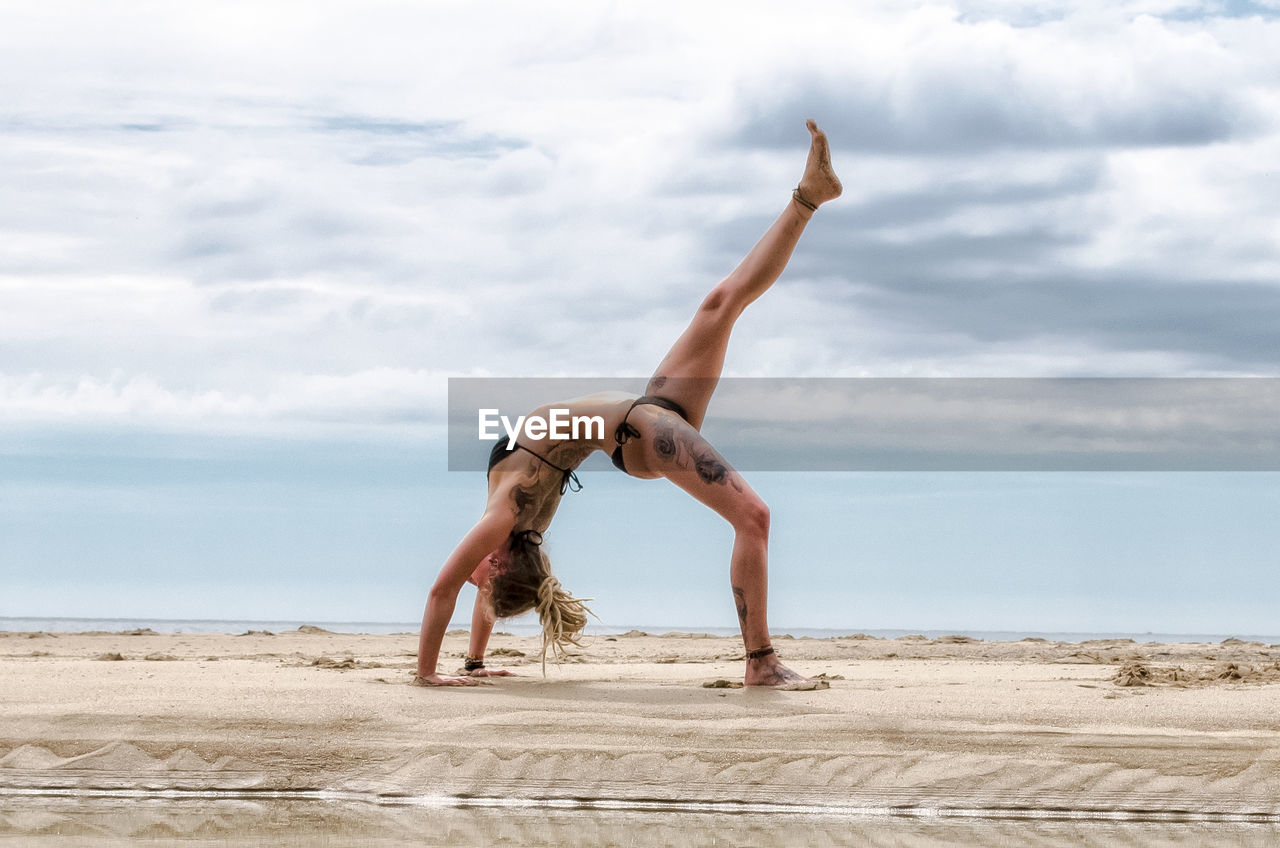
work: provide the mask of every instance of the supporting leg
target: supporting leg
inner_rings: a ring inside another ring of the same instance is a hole
[[[769,509],[747,483],[699,433],[672,413],[661,411],[645,415],[641,424],[646,464],[728,520],[734,529],[735,536],[730,565],[731,585],[746,652],[751,652],[770,647],[767,609]],[[744,678],[746,685],[788,689],[826,688],[826,682],[809,680],[784,666],[775,653],[747,660]]]

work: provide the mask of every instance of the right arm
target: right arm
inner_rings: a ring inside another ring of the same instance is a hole
[[[465,677],[441,677],[435,673],[442,641],[455,608],[458,593],[485,556],[502,545],[515,525],[514,513],[505,508],[491,508],[465,536],[446,561],[429,593],[421,629],[418,653],[417,674],[424,682],[438,684],[461,684],[476,683],[473,679]]]

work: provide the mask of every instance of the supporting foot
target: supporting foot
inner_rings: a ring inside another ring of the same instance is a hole
[[[433,674],[424,676],[416,673],[412,681],[413,685],[426,687],[447,686],[469,686],[480,685],[481,681],[469,677],[449,676]],[[483,685],[491,685],[486,683]]]
[[[792,691],[827,689],[830,684],[826,681],[806,678],[784,666],[774,654],[760,659],[748,659],[744,682],[746,686]]]

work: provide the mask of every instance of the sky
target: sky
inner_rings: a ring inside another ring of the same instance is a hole
[[[732,268],[785,204],[803,165],[810,116],[828,132],[846,194],[816,215],[782,280],[738,322],[725,370],[730,377],[1280,377],[1280,316],[1280,2],[667,3],[68,3],[0,3],[0,611],[0,615],[414,622],[441,562],[484,507],[481,475],[447,470],[446,405],[449,377],[601,377],[602,387],[650,373],[706,291]],[[782,627],[1276,633],[1279,481],[1273,473],[759,473],[749,479],[773,509],[770,623]],[[610,625],[732,626],[727,526],[669,485],[594,471],[564,504],[546,542],[561,579]]]

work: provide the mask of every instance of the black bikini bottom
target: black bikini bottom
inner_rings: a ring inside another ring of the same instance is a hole
[[[625,473],[626,469],[623,457],[623,447],[629,439],[641,437],[638,429],[628,423],[627,419],[636,406],[644,404],[655,405],[675,413],[688,423],[689,417],[686,411],[679,403],[660,396],[642,396],[634,401],[615,432],[614,436],[617,446],[611,454],[612,462],[617,468]]]

